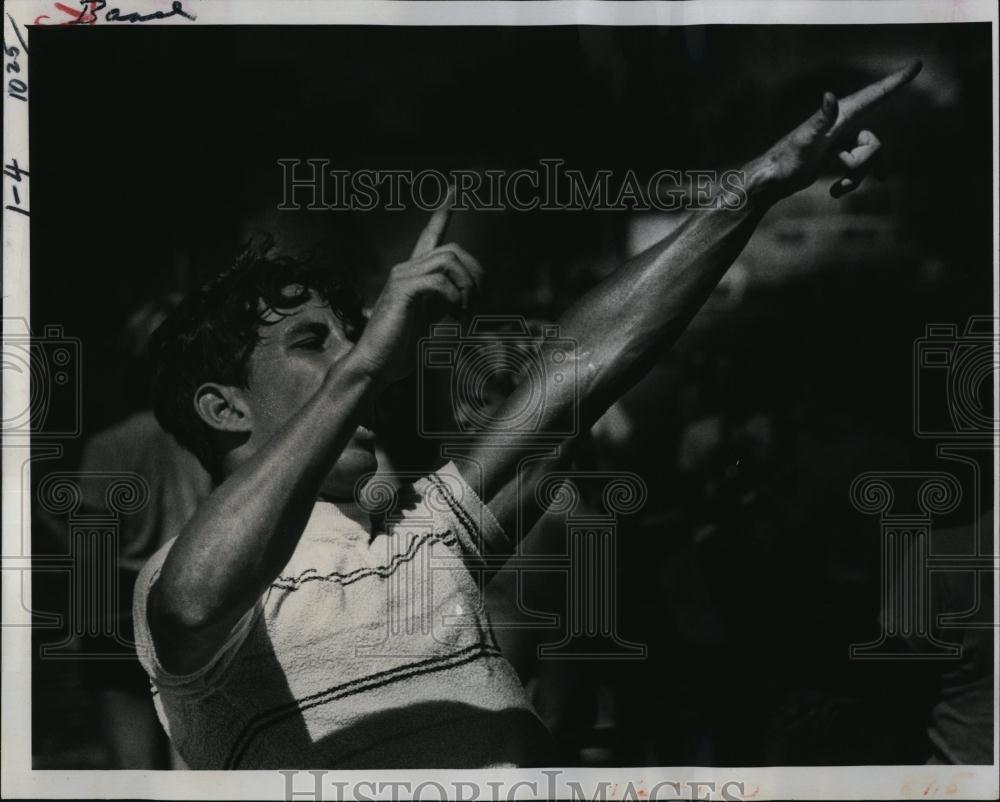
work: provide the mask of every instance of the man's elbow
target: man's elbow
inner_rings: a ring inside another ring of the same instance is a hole
[[[218,619],[218,612],[205,596],[192,588],[185,587],[184,583],[165,581],[162,577],[151,586],[149,600],[149,616],[151,628],[160,632],[171,640],[186,636],[197,636],[210,629]]]
[[[181,675],[188,674],[201,668],[217,647],[222,618],[219,610],[206,602],[203,596],[187,592],[161,578],[151,587],[147,611],[149,628],[160,664],[169,672]]]

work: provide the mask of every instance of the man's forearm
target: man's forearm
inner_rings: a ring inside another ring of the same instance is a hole
[[[650,368],[653,362],[680,334],[742,250],[772,200],[752,171],[748,178],[748,198],[743,208],[692,212],[669,236],[629,261],[574,303],[560,318],[560,346],[568,340],[576,344],[568,358],[574,362],[575,381],[558,380],[557,373],[566,374],[562,368],[545,377],[544,403],[538,430],[565,431],[569,416],[575,413],[578,432],[586,432],[602,413]],[[502,431],[498,440],[487,432],[472,455],[472,464],[482,466],[483,490],[493,511],[508,528],[513,521],[515,508],[525,503],[517,488],[524,483],[531,484],[531,476],[524,474],[520,483],[511,481],[519,459],[516,451],[502,448]],[[523,395],[536,391],[525,383],[516,389],[495,417],[504,421],[507,409],[518,409],[528,402]],[[554,468],[558,459],[537,459],[523,469],[536,476]],[[523,525],[537,517],[541,509],[532,509],[522,514]],[[527,532],[512,533],[515,539]]]
[[[669,236],[623,265],[570,307],[559,320],[561,336],[576,343],[576,397],[573,402],[579,405],[581,429],[587,428],[607,407],[646,372],[656,358],[677,339],[746,244],[770,204],[763,192],[752,188],[742,209],[722,208],[691,212]]]

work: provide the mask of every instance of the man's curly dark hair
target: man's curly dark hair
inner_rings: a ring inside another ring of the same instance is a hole
[[[248,387],[247,361],[260,340],[260,327],[274,324],[264,318],[273,314],[290,315],[314,295],[329,305],[351,340],[357,340],[365,324],[361,302],[353,287],[319,254],[296,257],[274,254],[274,239],[269,235],[249,241],[233,266],[187,296],[154,333],[150,346],[153,365],[152,387],[155,416],[162,427],[197,457],[217,482],[221,480],[222,449],[210,426],[197,413],[194,400],[197,389],[206,382],[242,387]]]

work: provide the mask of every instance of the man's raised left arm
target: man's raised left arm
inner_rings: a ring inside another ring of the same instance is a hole
[[[913,79],[921,67],[918,61],[839,101],[830,93],[825,94],[819,110],[744,169],[746,200],[736,209],[720,204],[710,210],[692,211],[670,235],[625,264],[573,304],[559,320],[560,340],[576,343],[568,358],[574,361],[576,382],[557,381],[554,371],[545,377],[544,404],[539,430],[562,431],[575,412],[579,432],[586,431],[609,406],[646,373],[679,336],[749,240],[760,219],[775,202],[814,183],[829,161],[836,157],[845,172],[829,190],[835,198],[857,187],[881,144],[873,133],[860,127],[865,116],[877,104]],[[559,459],[537,459],[519,468],[524,452],[509,447],[509,436],[499,424],[495,430],[483,433],[470,457],[459,465],[513,540],[525,536],[543,509],[534,505],[532,487]],[[517,388],[493,417],[500,422],[530,401],[525,394],[539,391],[526,382]]]

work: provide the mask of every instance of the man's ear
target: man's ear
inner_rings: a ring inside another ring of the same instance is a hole
[[[212,383],[205,383],[199,387],[195,394],[194,402],[197,413],[210,427],[220,432],[239,433],[250,432],[252,427],[250,410],[243,395],[238,388]]]

